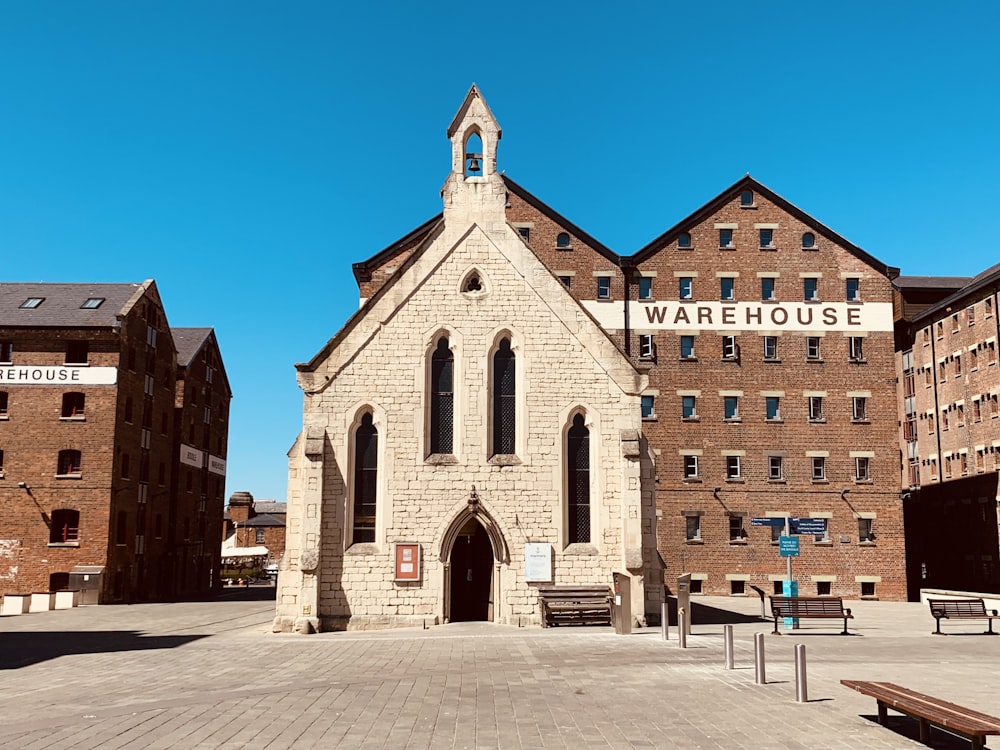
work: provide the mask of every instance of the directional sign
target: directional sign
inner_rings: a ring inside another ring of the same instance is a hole
[[[799,556],[800,552],[798,536],[779,536],[779,550],[780,556],[785,557]]]
[[[759,526],[782,527],[785,525],[785,518],[763,517],[753,517],[751,520],[751,526]]]
[[[827,520],[824,518],[791,518],[791,531],[793,534],[814,535],[822,535],[826,533],[827,525]]]

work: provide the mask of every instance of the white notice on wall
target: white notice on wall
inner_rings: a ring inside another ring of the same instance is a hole
[[[552,580],[552,546],[547,543],[529,543],[525,543],[525,580],[529,582],[548,582]]]

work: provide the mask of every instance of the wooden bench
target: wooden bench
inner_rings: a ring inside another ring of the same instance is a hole
[[[778,625],[779,618],[820,619],[843,619],[844,628],[841,634],[848,635],[847,620],[854,618],[849,608],[844,609],[841,597],[787,597],[771,596],[771,603],[772,614],[774,618],[774,634],[779,634]]]
[[[969,740],[973,750],[984,750],[986,735],[1000,735],[1000,719],[992,716],[901,687],[892,683],[849,680],[841,680],[841,684],[876,699],[878,707],[878,722],[886,726],[888,707],[918,720],[920,741],[928,745],[931,725]]]
[[[937,627],[933,634],[943,634],[940,629],[940,619],[988,619],[988,630],[984,634],[998,635],[992,628],[992,619],[998,616],[997,610],[986,610],[983,599],[978,598],[974,599],[928,599],[932,616],[936,619]]]
[[[611,624],[611,594],[609,586],[595,585],[546,585],[537,587],[542,625],[544,627],[561,624]]]

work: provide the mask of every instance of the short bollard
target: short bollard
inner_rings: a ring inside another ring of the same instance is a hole
[[[734,670],[734,657],[733,634],[733,626],[728,624],[724,626],[724,639],[725,661],[725,669],[730,670]]]
[[[794,648],[796,683],[796,700],[801,703],[808,702],[807,691],[806,649],[805,644],[796,644]]]
[[[678,608],[678,642],[680,648],[686,648],[686,639],[687,635],[686,622],[687,614],[683,608]]]
[[[764,633],[756,633],[754,637],[755,673],[755,683],[761,685],[766,684],[764,644]]]
[[[663,603],[661,606],[661,631],[663,640],[669,640],[669,616],[667,603]]]

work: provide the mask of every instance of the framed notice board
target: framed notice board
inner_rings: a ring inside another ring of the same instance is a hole
[[[394,577],[396,582],[412,582],[419,581],[421,577],[420,562],[421,555],[420,544],[413,542],[399,542],[395,544],[394,563]]]

